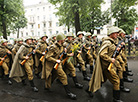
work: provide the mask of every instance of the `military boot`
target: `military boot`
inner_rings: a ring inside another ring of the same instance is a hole
[[[88,96],[93,97],[93,93],[90,91],[89,90],[89,85],[85,91],[90,95]]]
[[[71,92],[70,91],[68,87],[68,85],[64,85],[64,88],[68,97],[74,100],[76,100],[77,96]]]
[[[73,77],[73,80],[76,87],[82,89],[83,87],[83,85],[79,83],[78,84],[77,77]]]
[[[122,102],[124,101],[120,100],[120,90],[113,90],[113,102]]]
[[[93,72],[93,66],[90,66],[90,74],[94,73]]]
[[[31,80],[29,81],[33,91],[36,92],[38,92],[38,90],[34,84],[33,80]]]
[[[9,79],[9,75],[5,75],[5,76],[8,81],[6,82],[10,85],[12,85],[12,82],[10,78]]]
[[[82,72],[84,79],[84,80],[89,81],[90,81],[90,77],[88,77],[86,71],[82,71]]]
[[[120,79],[120,89],[121,91],[129,93],[130,91],[130,89],[124,87],[124,83],[123,79]]]
[[[128,76],[133,76],[133,73],[129,72],[128,68],[128,64],[125,68],[126,70],[126,72]]]
[[[133,79],[129,78],[128,77],[126,71],[124,71],[123,74],[123,80],[126,82],[133,82]]]
[[[38,74],[40,73],[34,75],[39,79],[41,79],[40,75]]]
[[[22,82],[22,83],[25,87],[27,85],[25,79],[23,79]]]

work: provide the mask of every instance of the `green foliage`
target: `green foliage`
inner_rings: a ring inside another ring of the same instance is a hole
[[[23,0],[0,0],[0,8],[1,6],[0,13],[0,27],[2,30],[2,31],[4,38],[7,38],[7,33],[10,33],[10,29],[13,29],[11,28],[14,23],[18,20],[18,16],[19,18],[20,16],[25,14],[24,13]]]
[[[76,27],[75,28],[79,26],[79,24],[79,23],[78,24],[78,25],[74,24],[76,23],[76,18],[75,20],[76,14],[76,13],[80,15],[79,16],[77,19],[80,24],[80,26],[81,30],[90,31],[96,27],[102,26],[107,23],[108,23],[110,18],[109,17],[109,11],[103,12],[101,12],[101,2],[102,4],[104,0],[49,0],[49,2],[56,6],[58,10],[55,14],[59,16],[60,25],[64,25],[64,24],[69,27],[68,28],[72,27]]]
[[[128,34],[131,34],[134,29],[134,25],[135,27],[137,20],[138,22],[138,15],[135,8],[131,7],[132,6],[134,5],[137,0],[131,0],[130,2],[126,2],[129,0],[125,0],[119,1],[121,0],[115,0],[113,4],[112,13],[113,11],[113,17],[116,18],[117,22],[116,20],[115,25],[119,25],[117,26],[121,28]],[[122,2],[123,1],[125,2]]]

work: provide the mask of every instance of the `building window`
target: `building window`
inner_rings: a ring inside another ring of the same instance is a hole
[[[33,16],[33,20],[34,22],[34,18]]]
[[[52,31],[50,29],[49,33],[50,31],[50,35],[52,35]]]
[[[51,10],[51,6],[49,6],[49,10]]]
[[[38,32],[38,36],[40,36],[40,32]]]
[[[52,15],[50,13],[49,18],[50,22],[52,19]]]
[[[43,7],[43,11],[45,11],[45,7]]]
[[[56,31],[56,34],[58,34],[58,31]]]
[[[53,22],[49,21],[49,27],[52,27],[52,23]]]
[[[40,28],[40,24],[38,24],[38,28]]]
[[[100,30],[97,30],[97,34],[100,34]]]
[[[44,28],[46,27],[46,23],[43,24]]]
[[[34,32],[32,32],[32,36],[34,36]]]
[[[25,10],[25,14],[27,11],[28,10]]]
[[[43,33],[46,34],[46,32]]]
[[[23,36],[23,31],[21,34],[22,38]]]
[[[33,11],[33,9],[30,10]]]
[[[64,34],[67,34],[67,31],[64,31]]]
[[[31,26],[33,29],[33,24]]]
[[[39,20],[39,16],[37,16],[38,21]]]
[[[32,17],[30,17],[30,21],[32,21]]]
[[[56,21],[56,27],[60,26],[59,25],[58,21],[57,23]]]
[[[26,31],[26,36],[28,36],[28,33]]]
[[[45,20],[45,15],[43,15],[43,19]]]
[[[39,10],[39,8],[36,9]]]
[[[28,29],[28,26],[26,26],[26,29]]]

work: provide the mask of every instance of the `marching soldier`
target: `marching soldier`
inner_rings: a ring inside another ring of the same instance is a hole
[[[49,90],[51,87],[51,85],[56,78],[58,78],[63,85],[68,96],[72,99],[76,99],[76,95],[71,92],[68,87],[68,85],[67,76],[62,67],[61,59],[59,59],[60,54],[61,55],[64,55],[65,57],[66,54],[63,48],[63,45],[65,37],[63,34],[58,34],[56,37],[57,42],[50,47],[48,53],[47,53],[44,67],[42,71],[42,79],[45,79],[45,89]],[[56,67],[55,65],[56,63]]]
[[[128,69],[127,58],[125,54],[125,48],[122,50],[121,56],[125,64],[125,71],[123,73],[123,77],[124,81],[129,82],[133,82],[133,79],[129,78],[128,75],[131,76],[134,74],[130,73]],[[121,29],[118,37],[119,41],[124,41],[125,33],[122,29]],[[125,46],[125,42],[124,45]]]
[[[50,40],[49,43],[49,45],[51,45],[55,43],[56,41],[56,34],[53,34],[49,40]]]
[[[72,77],[76,87],[79,88],[83,88],[83,85],[79,84],[81,83],[78,83],[76,75],[76,70],[74,66],[70,60],[68,63],[68,60],[69,58],[74,56],[74,52],[72,52],[73,44],[72,45],[73,41],[72,38],[73,40],[73,33],[69,32],[66,37],[67,37],[67,39],[64,43],[63,45],[64,47],[68,46],[67,49],[67,55],[65,59],[63,61],[65,60],[64,65],[63,67],[66,73],[68,74],[69,73]]]
[[[90,65],[90,72],[92,75],[93,69],[93,56],[91,55],[95,53],[93,52],[94,50],[93,51],[94,47],[91,39],[91,33],[90,32],[86,32],[88,33],[84,36],[86,36],[85,40],[86,44],[84,47],[84,50],[83,51],[85,55],[84,56],[86,57],[86,61],[87,63],[87,60]],[[91,53],[92,53],[92,54],[91,54]]]
[[[108,30],[108,37],[103,39],[105,40],[103,41],[97,57],[96,63],[93,74],[92,75],[91,81],[89,83],[89,90],[87,90],[88,93],[95,92],[100,88],[101,88],[101,83],[105,82],[107,78],[113,85],[113,101],[116,102],[123,102],[120,99],[120,79],[116,72],[116,68],[114,64],[117,61],[116,60],[115,58],[112,58],[113,54],[114,54],[115,50],[118,51],[120,50],[120,48],[116,48],[116,45],[114,39],[118,38],[117,37],[118,32],[119,34],[120,29],[117,27],[110,27]],[[109,64],[112,63],[113,63],[113,64],[109,69]]]
[[[46,39],[49,37],[47,35],[43,35],[41,38],[41,39],[37,45],[38,46],[40,47],[36,50],[35,59],[35,75],[39,78],[40,78],[39,74],[40,74],[42,70],[42,66],[44,62],[44,58],[41,62],[40,59],[43,55],[44,57],[46,53],[45,53],[47,49],[48,51],[47,46],[48,48],[48,42],[47,44]]]
[[[17,52],[23,43],[23,39],[21,38],[20,38],[19,37],[18,42],[15,46],[14,44],[14,49],[13,47],[12,51],[14,55],[15,56]]]
[[[5,76],[8,80],[8,84],[11,85],[12,83],[12,82],[9,77],[9,73],[10,69],[9,70],[10,64],[10,60],[9,55],[13,54],[11,53],[12,52],[8,50],[7,45],[8,41],[5,39],[1,39],[0,52],[0,65],[1,69],[0,67],[1,73],[0,72],[1,76],[2,77],[3,77],[3,73],[2,68],[4,70],[4,74]]]
[[[74,63],[76,67],[77,63],[79,63],[80,67],[79,65],[80,68],[78,69],[81,69],[84,79],[85,80],[90,81],[90,79],[87,75],[85,65],[85,63],[81,55],[83,46],[84,46],[83,41],[83,39],[82,39],[84,35],[83,32],[79,31],[77,34],[77,36],[74,42],[72,43],[77,44],[79,44],[80,45],[80,49],[78,50],[77,51],[74,55]]]
[[[34,61],[33,63],[32,53],[33,53],[36,51],[31,47],[32,39],[33,38],[27,37],[24,44],[20,47],[19,51],[17,52],[15,57],[14,60],[11,71],[10,76],[11,79],[12,77],[15,81],[20,82],[22,82],[25,86],[26,84],[25,82],[26,78],[26,74],[27,76],[29,81],[32,88],[34,92],[38,92],[38,90],[34,84],[33,77],[33,65]]]
[[[93,44],[95,48],[96,54],[98,54],[98,50],[99,44],[98,43],[97,34],[93,34],[92,37]],[[95,60],[97,58],[95,56],[97,55],[94,55]]]

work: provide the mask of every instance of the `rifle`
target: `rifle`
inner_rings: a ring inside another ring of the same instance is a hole
[[[90,50],[91,50],[90,48],[87,52],[87,54],[90,54]],[[91,43],[89,47],[93,47],[93,45]]]
[[[44,58],[45,55],[44,54],[42,57],[41,55],[40,61],[42,62]],[[44,52],[45,52],[45,54],[48,52],[48,48],[46,48]],[[52,45],[51,44],[51,41],[50,44],[48,46]]]
[[[60,54],[59,59],[60,60],[61,60],[65,53],[65,51],[64,51]],[[56,69],[56,71],[59,65],[59,63],[56,63],[54,67]],[[68,46],[71,44],[69,44],[65,47],[68,48]]]
[[[42,57],[41,55],[40,61],[43,61],[45,55],[44,54]],[[46,48],[44,52],[45,52],[45,54],[48,52],[48,48]]]
[[[26,55],[29,57],[33,54],[35,53],[32,51],[28,54]],[[22,61],[21,64],[22,65],[24,65],[27,60],[28,59],[26,59]],[[38,46],[33,50],[35,50],[40,46]]]
[[[112,58],[114,58],[118,56],[123,47],[121,46],[121,42],[119,42],[113,55]],[[110,71],[113,64],[114,63],[110,63],[109,67],[108,68],[109,72]],[[117,52],[117,48],[120,48],[119,52],[118,50]]]
[[[3,60],[0,61],[0,66],[2,66],[3,62]],[[7,57],[7,53],[6,56],[5,54],[3,58],[6,58]]]
[[[83,48],[83,43],[82,46],[80,48],[81,52]],[[80,53],[76,56],[79,57],[81,53]]]

